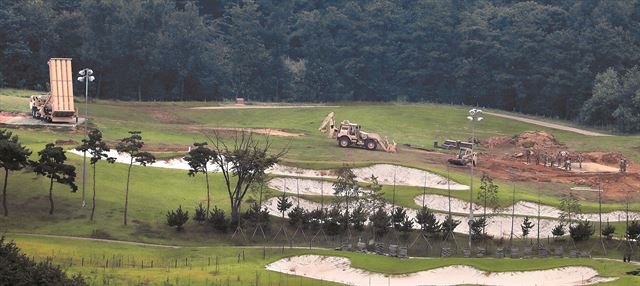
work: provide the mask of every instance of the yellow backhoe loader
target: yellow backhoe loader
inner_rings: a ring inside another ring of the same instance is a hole
[[[385,136],[384,140],[379,134],[363,132],[360,125],[343,120],[338,127],[336,125],[334,112],[330,112],[323,121],[319,129],[321,133],[328,133],[329,137],[337,140],[339,146],[344,148],[354,146],[365,148],[369,150],[376,150],[378,147],[387,152],[393,153],[397,153],[397,145],[395,142],[391,143]]]

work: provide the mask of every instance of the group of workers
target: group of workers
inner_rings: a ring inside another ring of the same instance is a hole
[[[582,164],[584,160],[582,153],[578,153],[573,159],[567,151],[563,150],[556,153],[549,153],[545,151],[540,151],[527,148],[524,153],[525,158],[527,163],[532,163],[532,160],[535,160],[535,164],[538,165],[542,164],[543,166],[552,168],[555,167],[564,169],[566,171],[571,171],[573,166],[572,164],[574,159],[575,159],[578,164],[578,168],[582,169]],[[619,173],[626,173],[628,164],[628,159],[622,158],[619,163]]]

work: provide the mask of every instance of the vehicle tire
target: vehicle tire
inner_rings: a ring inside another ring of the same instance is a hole
[[[373,140],[368,140],[365,142],[366,148],[366,149],[371,150],[375,150],[377,146],[377,143]]]
[[[349,138],[347,137],[340,137],[339,142],[338,142],[340,147],[344,148],[349,147],[349,146],[351,143]]]

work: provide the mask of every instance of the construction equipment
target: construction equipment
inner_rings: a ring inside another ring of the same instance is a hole
[[[361,126],[355,123],[352,123],[347,120],[343,120],[337,128],[335,121],[335,112],[330,112],[323,121],[319,129],[320,133],[325,133],[329,132],[329,137],[337,140],[339,146],[344,148],[354,146],[365,148],[369,150],[374,150],[379,147],[387,152],[393,153],[397,153],[397,146],[396,142],[390,143],[386,137],[383,139],[379,134],[373,133],[368,133],[361,130]]]
[[[472,163],[474,167],[475,166],[477,165],[477,153],[473,152],[471,148],[461,147],[458,154],[455,159],[450,159],[449,158],[448,163],[455,165],[461,166],[465,166],[470,163]]]
[[[29,106],[30,104],[31,113],[34,118],[38,118],[48,122],[56,122],[70,123],[77,122],[77,113],[74,108],[73,95],[73,83],[71,63],[71,58],[53,58],[48,61],[50,77],[50,93],[46,95],[37,95],[31,96]]]

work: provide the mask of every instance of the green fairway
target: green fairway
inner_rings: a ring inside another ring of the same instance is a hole
[[[321,250],[278,248],[208,247],[188,247],[175,249],[162,247],[129,245],[125,244],[50,237],[43,238],[20,235],[10,235],[8,239],[14,239],[27,254],[37,260],[49,259],[53,262],[61,265],[72,273],[80,273],[88,279],[91,285],[122,285],[137,284],[160,285],[164,284],[183,285],[252,285],[335,285],[332,283],[282,274],[265,270],[264,265],[285,257],[306,254],[315,254],[333,256],[343,256],[350,259],[354,267],[370,271],[391,274],[403,274],[452,265],[466,265],[491,272],[549,269],[566,266],[585,266],[593,268],[603,277],[622,277],[605,285],[631,285],[640,283],[640,277],[624,275],[626,271],[636,270],[636,265],[604,260],[578,259],[480,259],[463,259],[459,258],[439,259],[421,259],[399,260],[394,258],[347,252]]]

